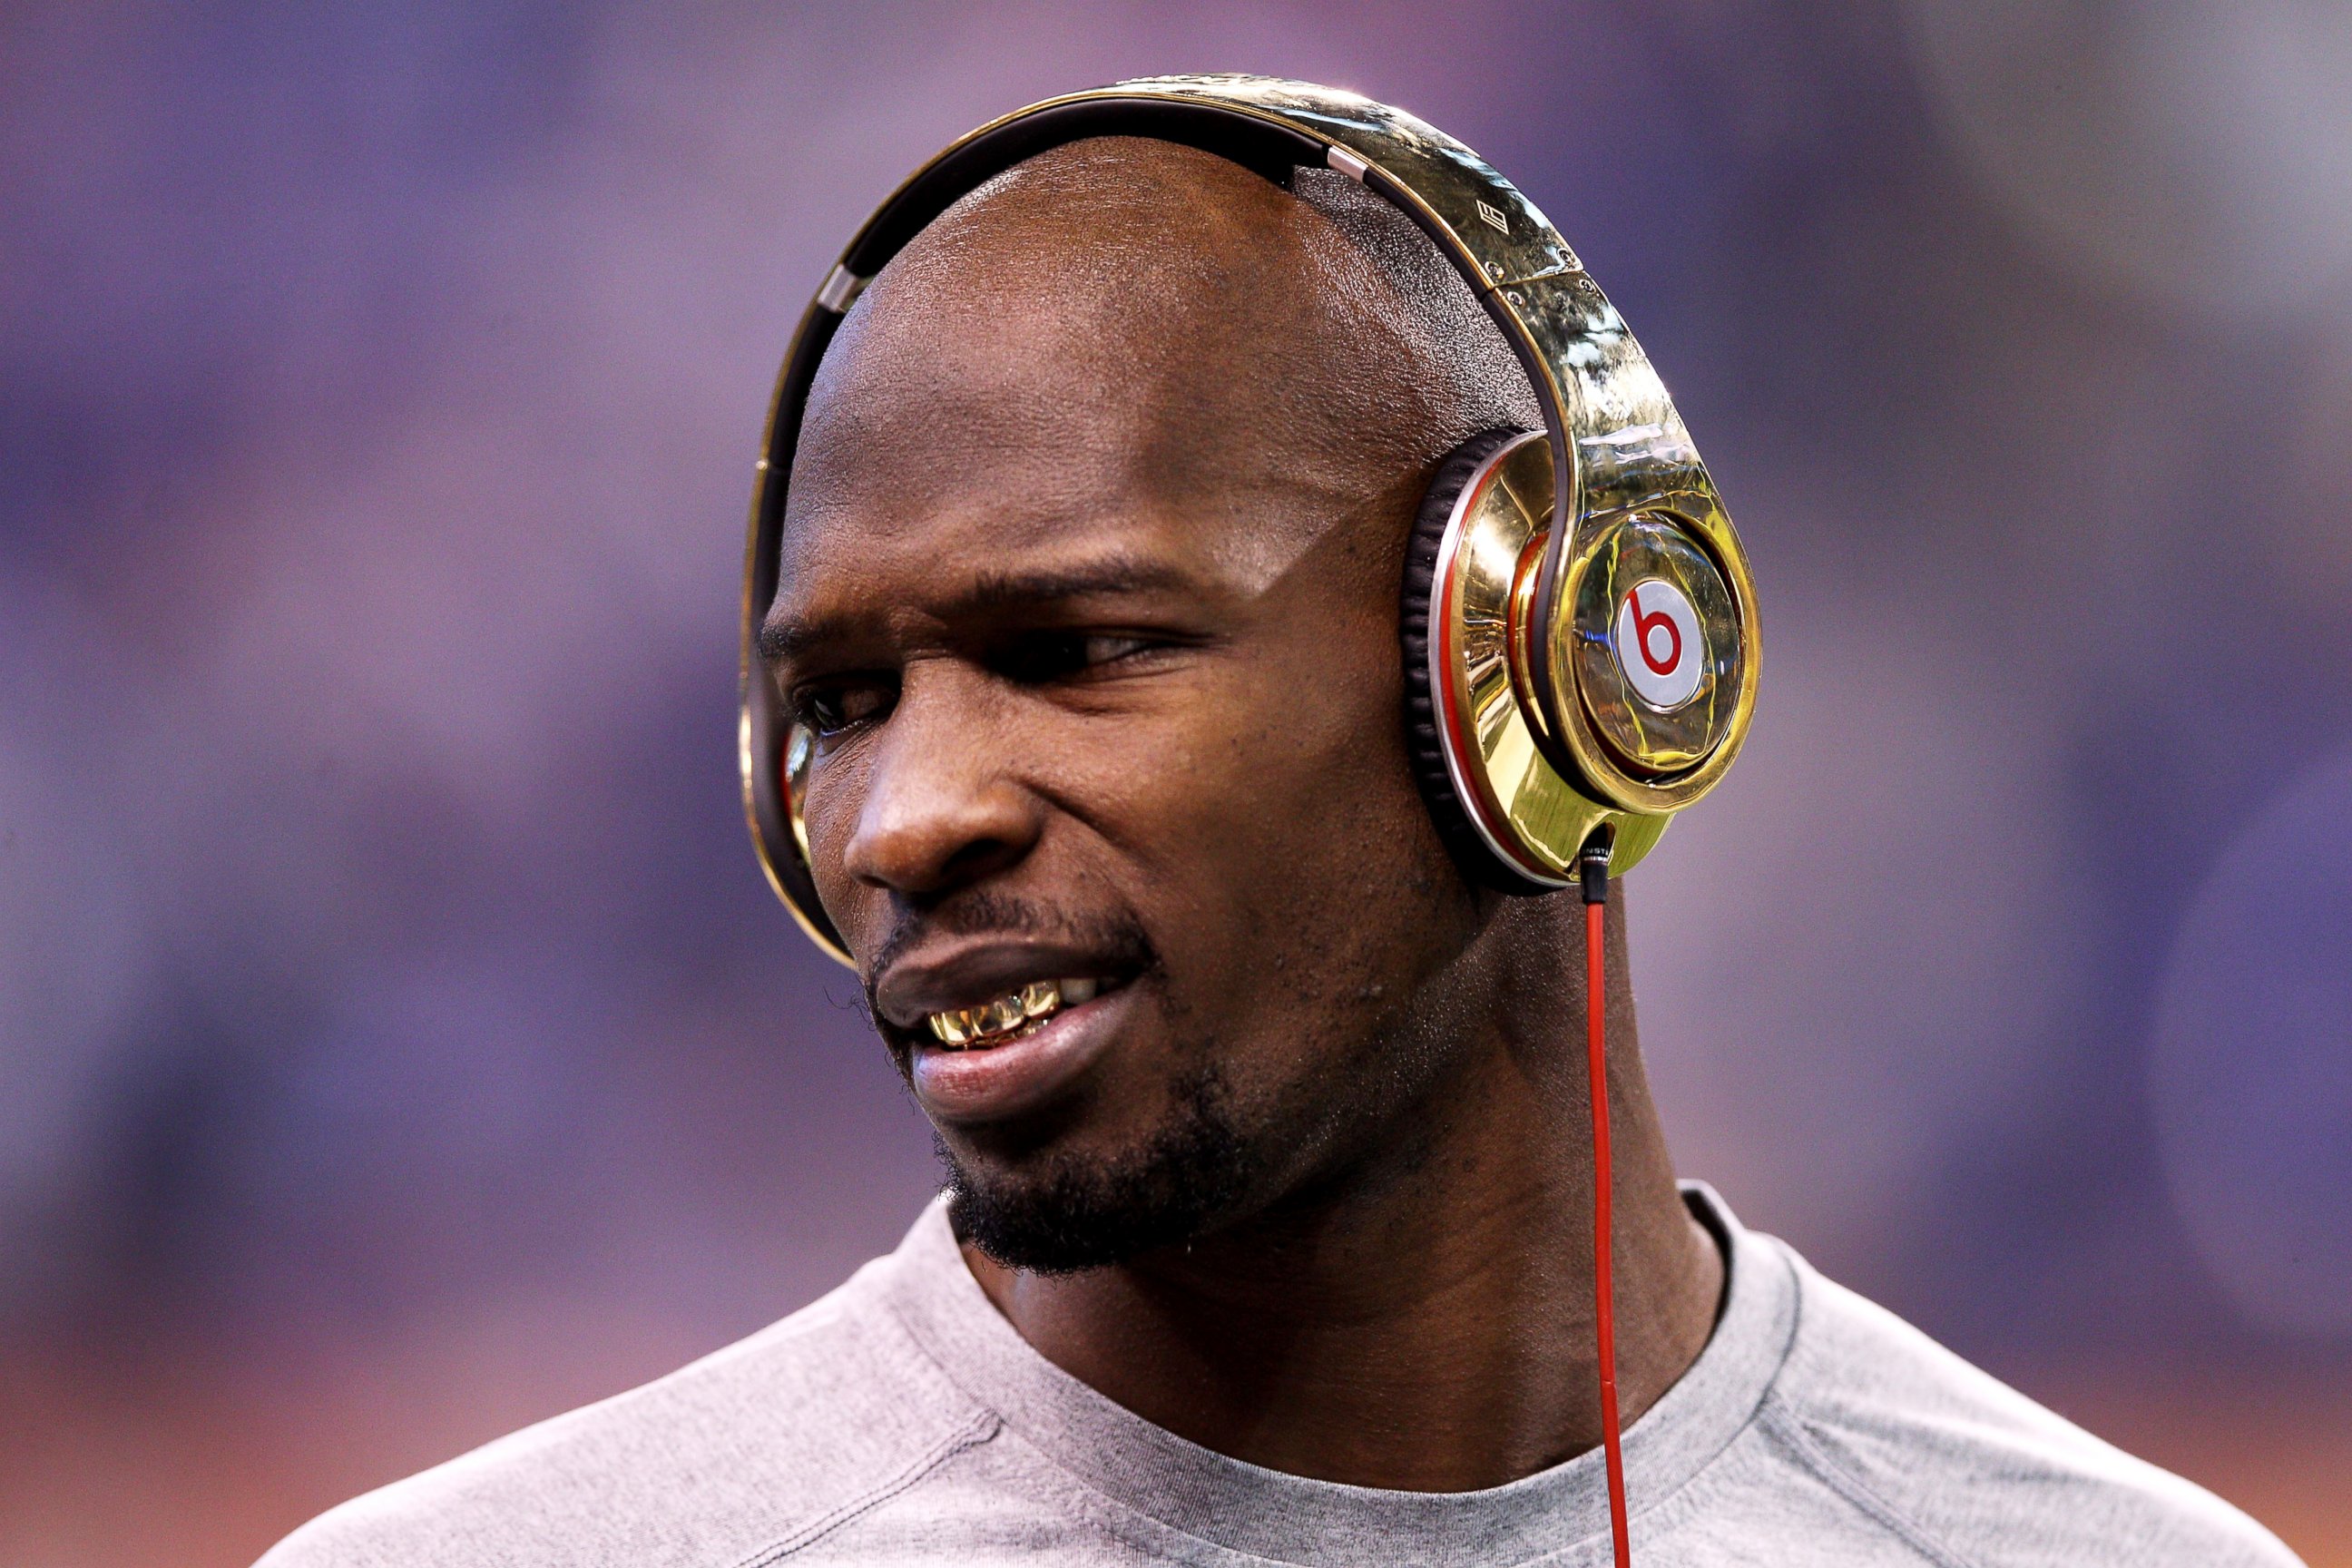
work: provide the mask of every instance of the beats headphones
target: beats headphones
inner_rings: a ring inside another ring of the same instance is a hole
[[[773,397],[751,514],[744,585],[739,744],[745,807],[761,867],[802,928],[833,957],[850,960],[814,888],[801,806],[814,747],[789,718],[756,653],[755,633],[777,586],[779,526],[806,395],[827,344],[861,289],[906,243],[956,200],[1021,161],[1057,144],[1109,134],[1166,140],[1223,156],[1286,187],[1301,167],[1334,169],[1396,205],[1465,278],[1523,365],[1544,412],[1542,430],[1489,432],[1440,464],[1410,539],[1402,615],[1409,738],[1417,777],[1441,834],[1470,877],[1505,891],[1536,895],[1573,886],[1588,846],[1603,846],[1609,873],[1627,870],[1656,842],[1670,816],[1718,783],[1739,751],[1754,708],[1760,662],[1754,586],[1742,545],[1679,416],[1627,326],[1542,214],[1474,152],[1411,115],[1353,94],[1304,83],[1245,76],[1148,78],[1042,101],[980,128],[930,160],[882,205],[849,244],[798,325]]]

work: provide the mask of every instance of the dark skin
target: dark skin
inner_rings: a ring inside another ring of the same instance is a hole
[[[1502,1485],[1597,1446],[1580,910],[1572,895],[1513,900],[1472,887],[1435,836],[1404,755],[1396,601],[1406,525],[1435,461],[1486,420],[1450,383],[1444,352],[1322,212],[1249,174],[1183,148],[1090,142],[1036,159],[919,236],[859,301],[824,363],[796,459],[765,647],[786,700],[824,733],[806,803],[812,869],[826,909],[860,964],[885,1037],[965,1181],[1021,1198],[1096,1173],[1134,1169],[1204,1095],[1244,1142],[1234,1186],[1184,1237],[1073,1273],[1012,1267],[968,1243],[965,1258],[988,1298],[1040,1353],[1127,1408],[1202,1446],[1276,1470],[1364,1486],[1448,1492]],[[1685,1371],[1708,1339],[1723,1280],[1719,1254],[1682,1205],[1638,1053],[1620,896],[1613,888],[1607,957],[1621,1404],[1630,1424]],[[1091,1046],[1039,1083],[961,1090],[919,1023],[922,1014],[1027,973],[1106,975]]]

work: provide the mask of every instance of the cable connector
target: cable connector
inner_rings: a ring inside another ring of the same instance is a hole
[[[1588,905],[1604,904],[1614,829],[1605,825],[1596,830],[1580,850],[1578,858],[1582,900]]]

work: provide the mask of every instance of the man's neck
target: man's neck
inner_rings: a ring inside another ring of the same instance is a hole
[[[1503,1043],[1449,1087],[1447,1104],[1427,1108],[1442,1132],[1400,1164],[1285,1204],[1196,1243],[1113,1267],[1055,1278],[1011,1269],[965,1247],[975,1279],[1016,1330],[1045,1357],[1135,1414],[1204,1447],[1268,1468],[1354,1485],[1437,1492],[1504,1485],[1599,1445],[1601,1436],[1592,1314],[1591,1191],[1581,1070],[1566,1071],[1559,1049],[1532,1052]],[[1708,1339],[1723,1284],[1718,1248],[1681,1202],[1639,1061],[1620,947],[1612,955],[1611,1058],[1618,1376],[1622,1420],[1630,1424],[1688,1368]]]

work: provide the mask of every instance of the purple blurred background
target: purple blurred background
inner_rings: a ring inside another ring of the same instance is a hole
[[[756,873],[737,806],[732,733],[740,537],[763,402],[792,321],[858,219],[905,173],[953,134],[1029,99],[1139,72],[1238,68],[1328,80],[1403,104],[1478,146],[1554,217],[1637,326],[1696,432],[1748,540],[1766,599],[1767,683],[1747,760],[1631,881],[1643,1030],[1683,1164],[1824,1267],[2075,1418],[2231,1496],[2322,1565],[2352,1563],[2352,13],[2338,4],[1658,3],[1639,6],[1146,5],[289,7],[18,4],[0,18],[0,1562],[238,1565],[313,1510],[527,1420],[639,1381],[798,1306],[895,1238],[935,1182],[927,1137],[833,968],[805,948]]]

